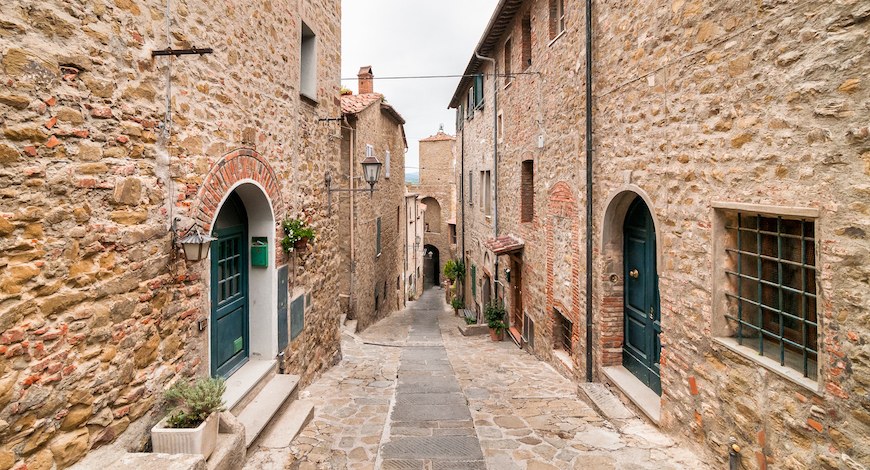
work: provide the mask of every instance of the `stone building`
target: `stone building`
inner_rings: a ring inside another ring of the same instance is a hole
[[[376,156],[382,164],[380,181],[375,185],[373,193],[357,192],[334,193],[334,203],[342,207],[340,236],[345,242],[341,244],[342,262],[339,268],[341,275],[341,290],[349,299],[348,317],[357,321],[357,328],[362,329],[404,306],[403,281],[405,246],[405,211],[404,156],[407,145],[404,130],[404,119],[385,99],[383,95],[374,92],[372,68],[368,66],[360,68],[358,95],[346,94],[341,97],[343,122],[342,129],[341,187],[355,189],[370,189],[362,178],[360,162],[368,156]]]
[[[480,308],[492,297],[504,298],[515,341],[580,382],[590,378],[611,385],[661,428],[701,448],[720,465],[727,462],[730,438],[739,445],[743,468],[865,468],[870,462],[870,413],[866,397],[870,383],[868,230],[870,226],[870,132],[866,118],[870,96],[866,20],[870,11],[863,2],[747,3],[655,2],[592,3],[592,62],[587,61],[585,3],[572,0],[504,0],[499,3],[449,106],[458,110],[456,151],[462,168],[458,201],[467,211],[459,235],[465,237],[469,306]],[[587,116],[591,121],[591,178],[587,179]],[[586,80],[592,81],[591,113],[586,113]]]
[[[419,182],[414,188],[420,195],[421,201],[426,207],[424,226],[424,248],[425,252],[424,269],[424,282],[428,285],[440,285],[445,262],[457,256],[457,240],[455,208],[456,204],[455,163],[453,148],[455,137],[445,134],[442,129],[436,134],[419,141]]]
[[[170,381],[193,376],[227,376],[233,406],[258,379],[272,380],[276,369],[295,375],[302,385],[339,359],[339,279],[332,274],[339,263],[339,218],[328,212],[324,174],[339,171],[340,128],[324,118],[339,116],[340,1],[301,2],[171,2],[147,0],[107,2],[7,1],[3,3],[0,25],[0,345],[0,468],[65,468],[126,432],[141,449],[148,438],[147,428],[161,417],[161,393]],[[282,253],[280,222],[286,217],[303,217],[317,232],[316,242],[305,252]],[[173,242],[190,230],[216,235],[208,259],[188,262]],[[152,54],[169,49],[213,48],[213,53],[177,56]],[[265,243],[266,256],[253,261],[251,245]]]
[[[406,219],[404,270],[405,300],[416,300],[422,295],[424,288],[423,268],[424,264],[424,248],[423,241],[425,234],[423,225],[425,214],[426,206],[421,203],[419,194],[406,191],[405,198],[405,221]]]

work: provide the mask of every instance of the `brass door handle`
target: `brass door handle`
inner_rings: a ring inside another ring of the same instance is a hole
[[[637,269],[633,269],[629,272],[629,276],[635,279],[638,279],[639,277],[639,272]]]

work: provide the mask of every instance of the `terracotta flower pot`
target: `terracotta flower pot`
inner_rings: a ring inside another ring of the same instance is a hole
[[[301,238],[294,243],[294,248],[299,251],[303,251],[307,249],[308,247],[308,238]]]
[[[503,340],[504,338],[504,330],[499,330],[492,328],[489,329],[491,341],[495,342],[499,342]]]
[[[459,316],[459,309],[454,309],[454,312],[455,316]]]

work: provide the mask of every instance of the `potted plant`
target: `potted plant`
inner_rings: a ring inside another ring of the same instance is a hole
[[[352,90],[349,89],[343,86],[340,89],[340,95],[343,96],[347,95],[351,95],[353,94]]]
[[[491,302],[486,308],[484,314],[484,318],[490,330],[490,336],[492,341],[502,341],[504,337],[504,331],[507,326],[504,322],[505,312],[506,314],[504,307],[495,302]]]
[[[456,316],[460,315],[459,314],[459,310],[463,308],[464,307],[464,303],[462,299],[458,296],[454,296],[451,301],[451,306],[454,310]]]
[[[222,378],[200,378],[192,384],[186,381],[178,381],[165,391],[164,398],[174,407],[167,416],[151,429],[153,450],[157,453],[170,453],[201,454],[207,459],[215,449],[218,435],[219,413],[225,409],[223,398],[226,385]]]
[[[465,272],[465,268],[464,264],[462,260],[455,260],[451,259],[446,262],[444,268],[444,275],[450,280],[456,282],[456,281],[461,282],[464,278]]]
[[[285,235],[281,242],[283,250],[288,253],[295,250],[302,250],[306,249],[309,242],[313,242],[315,238],[315,232],[306,222],[301,219],[295,218],[287,218],[281,224],[284,231]]]

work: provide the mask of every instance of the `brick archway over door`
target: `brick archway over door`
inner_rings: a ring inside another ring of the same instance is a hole
[[[224,197],[240,180],[254,180],[264,188],[273,204],[273,210],[277,220],[281,220],[285,207],[278,179],[275,172],[265,159],[255,151],[251,149],[237,149],[225,155],[215,164],[211,168],[200,187],[196,200],[197,205],[192,214],[204,232],[211,232],[211,224]]]

